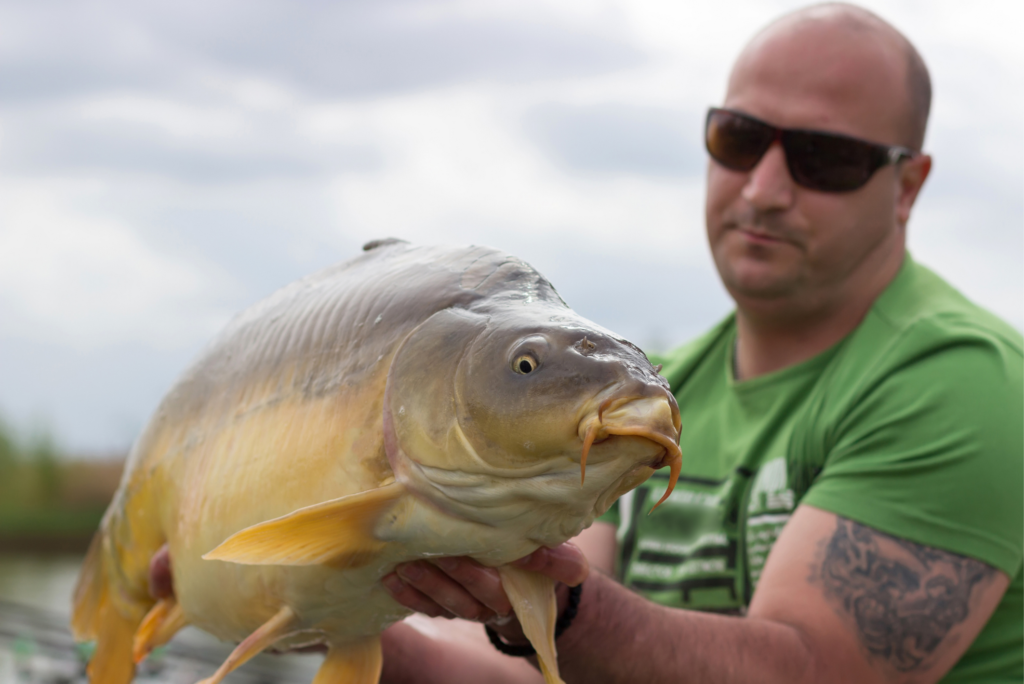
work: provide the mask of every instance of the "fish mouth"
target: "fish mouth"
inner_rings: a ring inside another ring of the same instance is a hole
[[[648,464],[654,470],[668,465],[670,469],[669,484],[664,494],[651,510],[655,509],[668,498],[675,486],[681,469],[681,451],[678,445],[680,430],[680,420],[678,407],[667,391],[665,395],[653,396],[620,397],[603,400],[597,411],[581,422],[579,432],[583,443],[580,461],[581,475],[581,485],[585,481],[586,461],[592,446],[615,436],[635,436],[645,438],[663,447],[663,453]]]

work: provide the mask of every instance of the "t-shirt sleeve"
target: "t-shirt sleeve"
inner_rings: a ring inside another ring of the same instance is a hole
[[[944,348],[904,365],[875,386],[838,424],[821,473],[801,501],[856,521],[892,535],[981,560],[1014,576],[1024,557],[1024,393],[1021,357],[1015,350],[982,342]]]

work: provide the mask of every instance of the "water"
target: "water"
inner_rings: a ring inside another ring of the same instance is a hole
[[[85,684],[83,650],[74,644],[68,629],[72,595],[82,557],[75,555],[56,556],[10,555],[0,554],[0,684]],[[138,684],[192,684],[212,674],[231,651],[233,645],[223,644],[195,628],[186,628],[179,633],[165,650],[159,651],[141,665],[135,680]],[[224,680],[232,684],[309,684],[323,658],[318,655],[268,655],[258,656]]]
[[[41,556],[0,554],[0,684],[85,684],[83,649],[74,644],[68,629],[72,595],[82,557],[77,555],[49,555]],[[231,651],[233,645],[223,644],[195,628],[186,628],[179,633],[165,650],[156,652],[140,666],[135,679],[135,684],[192,684],[211,675]],[[321,654],[264,655],[256,657],[226,678],[227,684],[310,684],[322,661]],[[441,640],[476,640],[485,648],[490,649],[478,625],[417,615],[406,619],[412,626],[428,637]],[[526,672],[534,672],[526,665]]]
[[[45,556],[16,555],[12,556],[0,554],[0,600],[26,605],[66,616],[70,615],[71,598],[82,557],[77,555]]]

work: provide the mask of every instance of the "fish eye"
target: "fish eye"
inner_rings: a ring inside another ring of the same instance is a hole
[[[537,367],[539,365],[537,361],[532,355],[524,354],[515,359],[512,364],[512,368],[516,373],[523,374],[528,374],[534,371]]]

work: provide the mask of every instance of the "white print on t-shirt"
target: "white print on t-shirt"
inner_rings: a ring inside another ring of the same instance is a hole
[[[785,458],[781,457],[770,461],[762,466],[758,472],[749,498],[747,510],[749,516],[770,512],[791,511],[794,506],[794,491],[788,487],[787,467]]]
[[[781,457],[772,460],[762,466],[757,475],[752,487],[747,506],[746,539],[747,564],[752,587],[756,586],[771,548],[789,519],[794,506],[795,498],[793,490],[788,487],[786,458]]]

